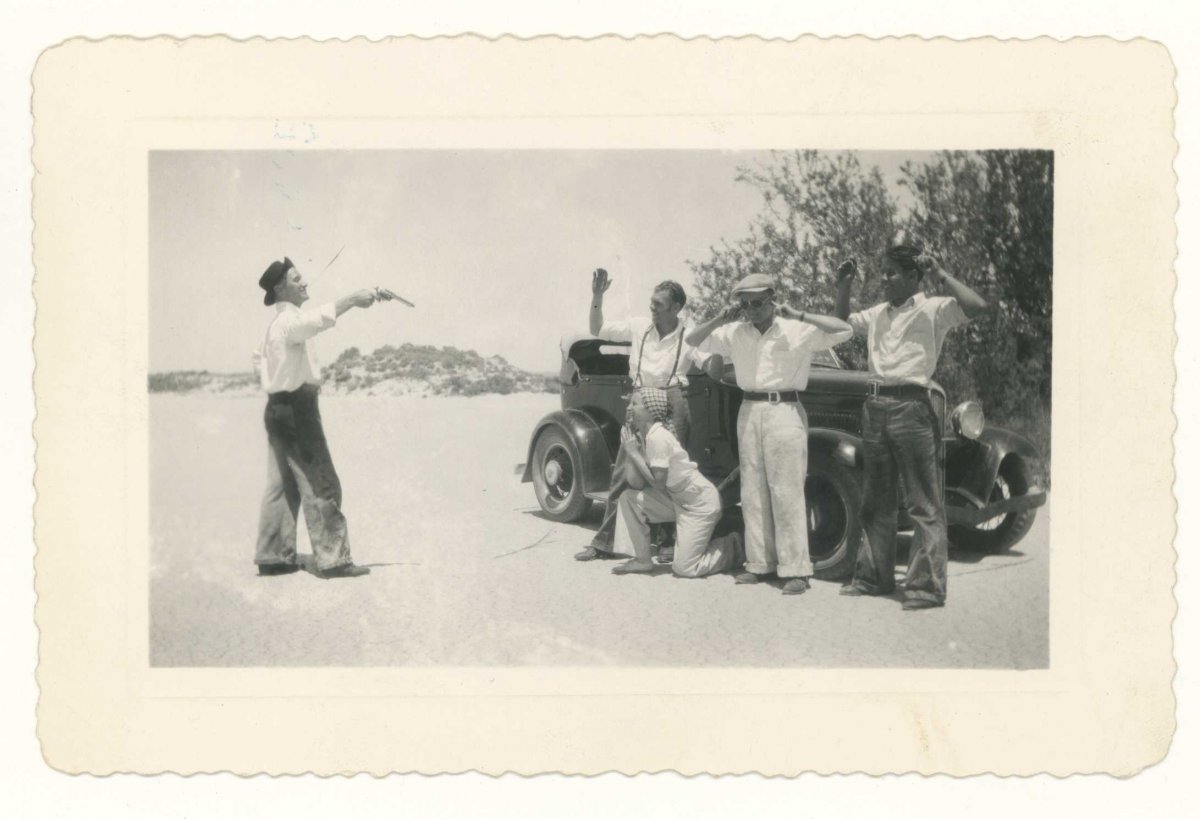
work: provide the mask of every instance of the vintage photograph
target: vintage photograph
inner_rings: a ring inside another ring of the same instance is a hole
[[[153,150],[148,153],[149,664],[152,668],[357,667],[551,667],[1043,669],[1049,668],[1051,402],[1055,152],[1048,150],[476,150],[317,150],[306,126],[276,124],[279,150]]]

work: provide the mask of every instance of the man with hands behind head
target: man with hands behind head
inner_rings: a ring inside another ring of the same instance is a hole
[[[378,300],[394,298],[387,290],[363,288],[315,309],[300,309],[308,299],[307,284],[289,258],[273,262],[261,276],[258,284],[265,292],[264,305],[275,306],[275,315],[254,358],[262,389],[269,394],[264,418],[269,442],[268,485],[262,501],[255,561],[261,575],[286,575],[299,569],[296,552],[296,525],[299,509],[303,505],[318,576],[326,579],[366,575],[370,569],[352,564],[345,518],[341,511],[341,486],[329,452],[318,407],[320,367],[310,343],[313,336],[334,326],[338,317],[353,308],[368,308]]]
[[[736,302],[713,319],[696,327],[686,339],[704,352],[732,359],[743,398],[737,421],[742,512],[745,523],[745,572],[735,578],[742,584],[755,584],[773,575],[786,579],[783,594],[801,594],[808,590],[813,568],[809,553],[805,494],[808,442],[808,418],[798,396],[806,388],[813,352],[840,344],[852,336],[851,328],[844,320],[798,311],[785,304],[776,304],[773,282],[764,274],[753,274],[742,279],[732,291]]]
[[[864,542],[860,545],[852,582],[841,589],[847,596],[886,595],[894,591],[899,482],[903,481],[906,508],[914,526],[902,606],[906,611],[944,606],[947,582],[948,538],[939,454],[940,432],[928,393],[946,333],[987,309],[987,303],[970,288],[945,272],[918,246],[900,239],[883,254],[880,265],[887,301],[851,314],[849,306],[850,287],[858,267],[853,260],[841,263],[837,275],[836,316],[848,320],[856,334],[867,337],[869,393],[862,410],[864,461],[863,508]],[[926,296],[921,290],[922,279],[945,285],[949,296]]]

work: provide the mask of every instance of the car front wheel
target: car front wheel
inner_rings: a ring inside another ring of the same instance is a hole
[[[805,489],[809,536],[809,550],[816,577],[826,580],[838,580],[846,578],[852,573],[862,535],[861,510],[861,487],[854,471],[826,452],[816,452],[810,457]]]
[[[1000,515],[972,526],[957,525],[950,527],[949,535],[952,543],[972,550],[997,553],[1009,550],[1028,533],[1036,516],[1036,509],[1032,508]],[[1033,483],[1029,468],[1023,459],[1010,457],[1002,463],[988,502],[997,502],[1024,495]]]
[[[532,474],[535,491],[539,505],[548,517],[558,522],[572,522],[584,516],[591,506],[591,501],[585,494],[582,480],[583,472],[582,460],[574,441],[560,429],[548,426],[538,437],[534,448]]]

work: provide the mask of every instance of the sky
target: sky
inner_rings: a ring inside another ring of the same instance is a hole
[[[220,372],[245,371],[274,313],[263,305],[258,279],[271,261],[288,255],[309,282],[310,306],[332,301],[360,287],[385,286],[417,304],[411,309],[392,301],[344,314],[334,328],[318,336],[318,353],[325,362],[352,345],[366,353],[386,344],[447,345],[502,357],[523,369],[554,373],[559,367],[559,338],[586,331],[592,269],[605,267],[613,281],[605,300],[606,319],[644,314],[653,285],[674,278],[690,291],[692,279],[687,262],[707,259],[712,246],[743,235],[763,204],[757,189],[734,180],[739,167],[770,160],[770,152],[674,151],[325,151],[153,151],[149,156],[150,371],[201,369]],[[864,164],[877,164],[894,191],[902,162],[929,156],[910,152],[859,152]]]

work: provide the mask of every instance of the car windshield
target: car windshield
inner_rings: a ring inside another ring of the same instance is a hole
[[[813,353],[812,366],[838,369],[842,369],[844,366],[840,360],[832,350],[821,350]]]
[[[590,338],[565,340],[562,348],[568,352],[565,357],[572,360],[582,374],[589,375],[625,375],[629,369],[630,342],[611,342]],[[816,367],[835,369],[845,369],[845,365],[832,349],[813,352],[812,365]],[[726,362],[727,368],[731,369],[731,362]]]

